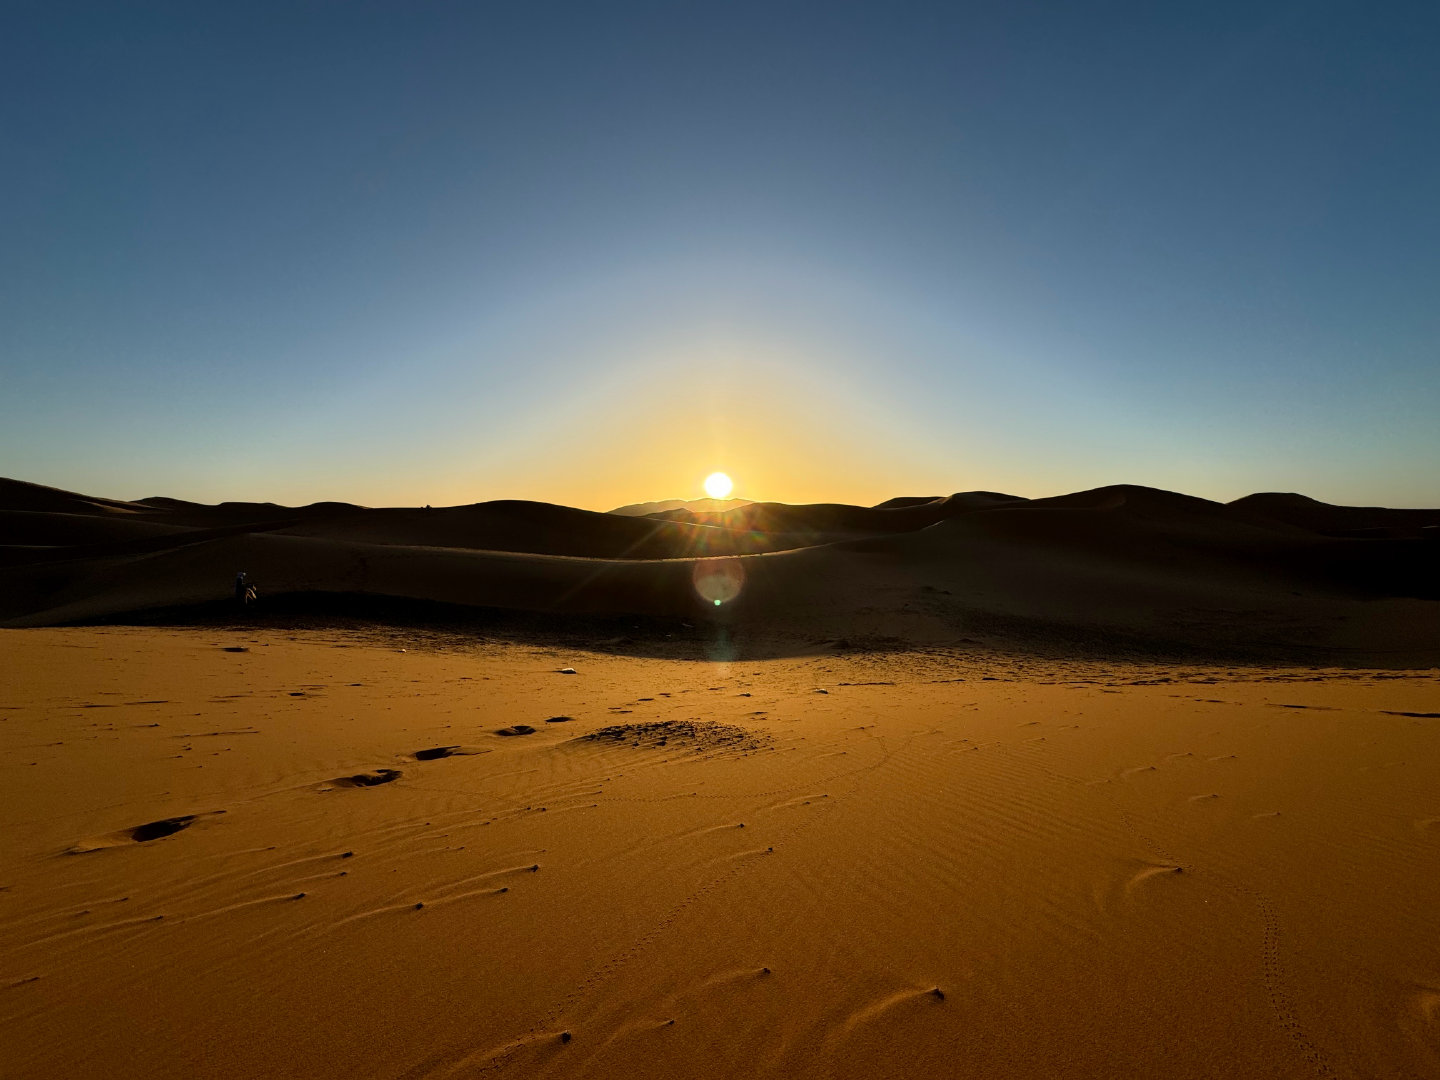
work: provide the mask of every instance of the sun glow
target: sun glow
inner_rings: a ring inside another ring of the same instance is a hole
[[[727,498],[733,489],[733,484],[731,478],[723,472],[714,472],[704,480],[704,489],[709,497],[716,499]]]

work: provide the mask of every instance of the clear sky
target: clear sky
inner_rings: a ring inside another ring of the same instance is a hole
[[[0,474],[109,496],[449,504],[519,496],[599,509],[639,500],[697,496],[708,472],[731,472],[738,497],[859,502],[980,488],[1037,496],[1126,481],[1228,500],[1255,490],[1296,490],[1337,503],[1440,504],[1440,3],[1302,2],[667,3],[9,2],[0,21]]]

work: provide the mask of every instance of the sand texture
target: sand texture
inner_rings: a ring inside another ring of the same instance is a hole
[[[1440,684],[1435,673],[1019,659],[952,650],[835,653],[730,662],[649,658],[465,641],[421,632],[73,628],[0,631],[0,1032],[5,1077],[916,1077],[1422,1077],[1440,1075]]]

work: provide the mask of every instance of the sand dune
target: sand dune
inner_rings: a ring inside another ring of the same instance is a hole
[[[1340,536],[1362,536],[1380,534],[1399,536],[1424,536],[1426,530],[1440,529],[1440,511],[1426,510],[1337,506],[1292,493],[1258,493],[1235,501],[1229,505],[1266,518],[1325,535]]]
[[[747,504],[749,500],[737,499],[721,499],[705,498],[694,500],[665,500],[631,504],[611,510],[611,514],[630,516],[647,516],[674,510],[688,510],[694,512],[720,512]]]
[[[990,492],[892,500],[878,507],[750,503],[715,512],[678,509],[643,515],[602,514],[539,503],[507,501],[437,509],[369,509],[335,502],[292,508],[266,503],[193,504],[158,497],[132,502],[94,498],[7,480],[0,491],[12,504],[0,508],[0,625],[31,626],[75,622],[229,617],[234,573],[246,569],[263,591],[255,619],[279,611],[391,616],[399,603],[446,604],[457,619],[469,611],[501,623],[506,612],[541,617],[639,616],[728,628],[736,649],[771,655],[838,638],[866,643],[945,644],[968,638],[1008,647],[1164,650],[1181,654],[1395,665],[1430,663],[1440,654],[1440,562],[1434,529],[1440,512],[1328,507],[1294,496],[1254,496],[1227,504],[1127,484],[1032,501]],[[696,587],[700,576],[723,572],[735,580],[719,608]]]
[[[1440,1075],[1440,947],[1432,930],[1440,835],[1440,595],[1432,512],[1347,508],[1264,494],[1226,504],[1125,484],[1032,501],[986,492],[893,499],[877,507],[756,505],[607,515],[525,501],[430,509],[102,499],[4,481],[0,544],[0,1015],[6,1077],[304,1077],[809,1078],[1412,1077]],[[257,606],[237,608],[231,584],[241,568],[261,586]]]

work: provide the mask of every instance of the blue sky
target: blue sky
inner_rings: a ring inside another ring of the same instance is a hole
[[[856,501],[986,487],[1037,496],[1113,482],[1145,483],[1225,500],[1256,490],[1296,490],[1334,501],[1440,506],[1440,139],[1440,8],[1433,4],[1245,3],[770,4],[8,4],[0,43],[0,474],[108,495],[443,504],[522,496],[598,508],[649,498],[694,497],[709,471],[730,470],[745,497]]]

